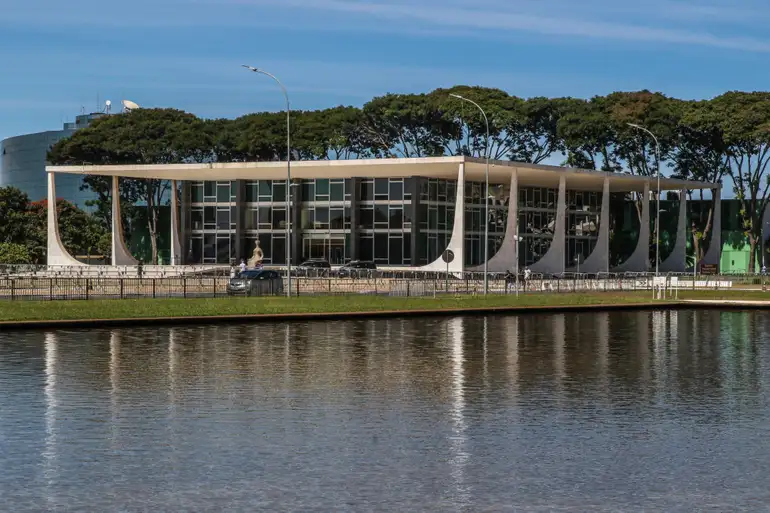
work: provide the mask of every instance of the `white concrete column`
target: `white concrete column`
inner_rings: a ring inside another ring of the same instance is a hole
[[[112,227],[112,265],[137,265],[138,261],[132,256],[125,243],[123,231],[120,202],[119,183],[119,177],[113,175],[112,180],[112,203],[111,207]]]
[[[514,168],[511,178],[510,186],[508,215],[504,239],[498,251],[489,261],[488,267],[490,272],[498,273],[516,269],[516,244],[518,244],[515,239],[517,235],[518,223],[518,179],[517,170]],[[483,265],[473,268],[474,271],[483,271],[484,266]]]
[[[553,239],[549,248],[544,256],[537,262],[528,267],[534,272],[550,274],[558,274],[564,272],[565,268],[565,252],[566,240],[565,236],[566,228],[566,177],[563,173],[559,179],[558,197]]]
[[[650,192],[650,188],[649,181],[646,181],[642,197],[642,213],[640,225],[639,236],[636,248],[628,260],[613,270],[617,272],[647,272],[650,268],[649,256],[650,248],[650,202],[649,198]]]
[[[178,190],[178,182],[175,180],[171,180],[171,222],[170,231],[171,229],[170,248],[171,254],[170,261],[171,265],[181,265],[183,256],[182,251],[182,245],[180,240],[179,219]]]
[[[679,215],[678,219],[675,245],[672,252],[659,266],[660,271],[667,272],[684,272],[686,268],[686,257],[687,227],[686,225],[687,191],[683,189],[680,193]]]
[[[610,214],[610,196],[609,177],[604,177],[603,190],[597,242],[593,250],[589,256],[580,266],[580,272],[591,273],[607,272],[609,269],[609,236]]]
[[[61,240],[59,229],[58,220],[57,201],[55,185],[55,174],[49,171],[47,176],[48,184],[47,226],[47,265],[52,266],[84,266],[88,264],[77,261],[66,249]]]
[[[712,225],[710,243],[709,247],[701,263],[709,265],[720,265],[722,245],[721,236],[721,185],[711,191],[715,200],[712,215]]]
[[[460,163],[459,167],[456,191],[455,213],[453,229],[450,241],[447,249],[454,253],[454,260],[448,265],[448,271],[455,274],[464,272],[464,268],[465,212],[464,195],[465,181],[464,163]],[[420,267],[420,270],[433,271],[447,271],[447,265],[440,256],[433,262],[424,266]]]

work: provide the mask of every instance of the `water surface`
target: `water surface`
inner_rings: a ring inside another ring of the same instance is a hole
[[[0,334],[0,510],[5,511],[694,511],[769,511],[770,497],[770,313],[680,311],[424,319],[12,333]]]

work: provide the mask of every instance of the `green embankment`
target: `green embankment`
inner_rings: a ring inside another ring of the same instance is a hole
[[[102,300],[60,301],[0,301],[0,321],[34,321],[145,318],[160,317],[187,317],[274,314],[306,314],[424,310],[454,310],[517,307],[545,307],[636,304],[651,302],[651,292],[548,294],[522,294],[518,299],[515,295],[467,296],[411,298],[369,296],[324,296],[243,298]],[[681,291],[679,297],[685,299],[770,300],[770,293],[747,291]]]

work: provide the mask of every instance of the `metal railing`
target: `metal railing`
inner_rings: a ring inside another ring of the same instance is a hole
[[[233,291],[227,291],[230,280],[229,269],[227,275],[202,273],[192,275],[157,277],[103,277],[16,275],[0,276],[0,300],[128,299],[132,298],[207,298],[228,296]],[[292,273],[292,296],[317,295],[379,295],[409,297],[448,295],[483,295],[483,273],[465,273],[461,276],[437,272],[429,273],[376,271],[352,277],[326,276],[296,276]],[[555,293],[652,290],[654,274],[646,273],[601,274],[593,275],[575,273],[558,275],[531,274],[525,277],[522,273],[517,281],[513,275],[489,274],[489,293],[494,294],[514,294],[517,290],[521,293]],[[737,283],[726,276],[701,276],[692,282],[692,275],[669,275],[678,277],[676,288],[684,290],[690,288],[722,289],[740,286],[759,288],[763,285],[761,278],[750,282],[743,276]],[[282,280],[255,288],[253,295],[283,295],[288,282],[284,276]]]

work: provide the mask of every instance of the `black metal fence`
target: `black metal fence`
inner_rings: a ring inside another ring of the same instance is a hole
[[[289,284],[285,276],[275,282],[244,290],[228,290],[230,275],[199,275],[156,278],[120,277],[49,277],[33,275],[0,277],[0,300],[128,299],[133,298],[208,298],[232,295],[285,295]],[[332,276],[321,277],[291,276],[291,296],[321,295],[352,295],[361,294],[411,297],[467,294],[472,295],[484,293],[483,273],[465,273],[461,276],[444,273],[399,273],[394,271],[348,277]],[[628,291],[651,290],[653,283],[653,274],[606,274],[592,275],[580,274],[546,275],[521,273],[519,277],[501,274],[491,274],[488,278],[488,292],[492,294],[585,292],[590,291]],[[739,286],[760,288],[764,283],[763,277],[735,282],[724,276],[699,276],[693,281],[691,276],[677,275],[677,288],[723,289]]]

